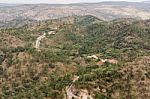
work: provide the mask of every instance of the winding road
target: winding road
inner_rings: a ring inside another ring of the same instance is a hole
[[[39,49],[41,40],[45,38],[46,37],[46,33],[44,33],[44,34],[40,36],[37,38],[35,48],[38,49]],[[51,31],[47,34],[50,35],[54,35],[55,33],[55,31]]]
[[[37,38],[35,48],[38,49],[40,45],[40,41],[44,38],[46,37],[46,33],[44,33],[44,34],[40,36]]]
[[[91,95],[89,95],[87,90],[84,90],[80,91],[80,92],[79,96],[78,96],[74,94],[73,93],[73,83],[79,79],[79,76],[75,76],[75,77],[72,82],[71,85],[66,86],[66,89],[67,99],[93,99]]]
[[[73,94],[72,89],[73,91],[73,87],[72,84],[79,79],[79,76],[76,76],[73,80],[71,85],[66,86],[67,99],[73,99],[71,98],[79,99],[79,97]]]

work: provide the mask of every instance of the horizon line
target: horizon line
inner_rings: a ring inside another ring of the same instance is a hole
[[[5,2],[0,2],[0,4],[17,4],[15,5],[19,4],[17,5],[30,4],[48,4],[61,5],[74,4],[88,4],[97,3],[110,2],[125,2],[134,3],[138,3],[147,2],[145,1],[138,1],[140,2],[136,1],[127,1],[121,0],[123,1],[106,1],[92,2],[83,2],[69,3],[5,3],[7,2],[3,3]]]

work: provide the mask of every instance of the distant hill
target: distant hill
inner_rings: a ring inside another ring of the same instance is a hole
[[[20,5],[18,4],[12,4],[0,3],[0,7],[10,7]]]
[[[148,1],[142,1],[145,3],[150,3],[150,0],[146,0]]]
[[[85,15],[92,15],[98,17],[99,19],[106,20],[106,21],[115,19],[120,18],[128,18],[145,19],[149,19],[150,17],[150,5],[149,3],[141,2],[125,2],[121,1],[123,2],[109,2],[91,3],[86,3],[68,4],[24,4],[20,5],[8,4],[0,4],[0,26],[3,27],[7,26],[7,24],[9,28],[12,25],[14,26],[14,24],[9,24],[11,20],[12,21],[14,21],[10,23],[19,23],[14,20],[22,20],[20,21],[21,23],[24,19],[25,20],[41,21],[49,19],[55,19],[69,16],[80,15],[80,16]]]

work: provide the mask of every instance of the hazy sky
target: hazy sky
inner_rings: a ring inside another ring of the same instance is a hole
[[[61,4],[72,3],[85,2],[95,2],[108,1],[129,1],[134,2],[147,1],[145,0],[0,0],[0,3],[27,3],[25,4],[32,3],[43,3],[56,4]]]

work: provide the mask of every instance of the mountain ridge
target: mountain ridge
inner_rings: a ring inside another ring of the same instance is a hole
[[[111,20],[119,18],[135,18],[140,20],[141,19],[149,19],[150,17],[150,6],[148,3],[138,2],[102,2],[98,3],[88,3],[70,4],[25,4],[17,5],[6,7],[1,7],[0,10],[0,26],[3,27],[10,26],[10,24],[7,24],[14,20],[19,20],[20,17],[21,21],[19,22],[23,22],[23,20],[29,19],[39,21],[41,21],[49,19],[58,19],[64,17],[77,15],[82,16],[86,15],[90,15],[98,17],[99,19],[106,20]],[[14,21],[13,23],[19,23]]]

